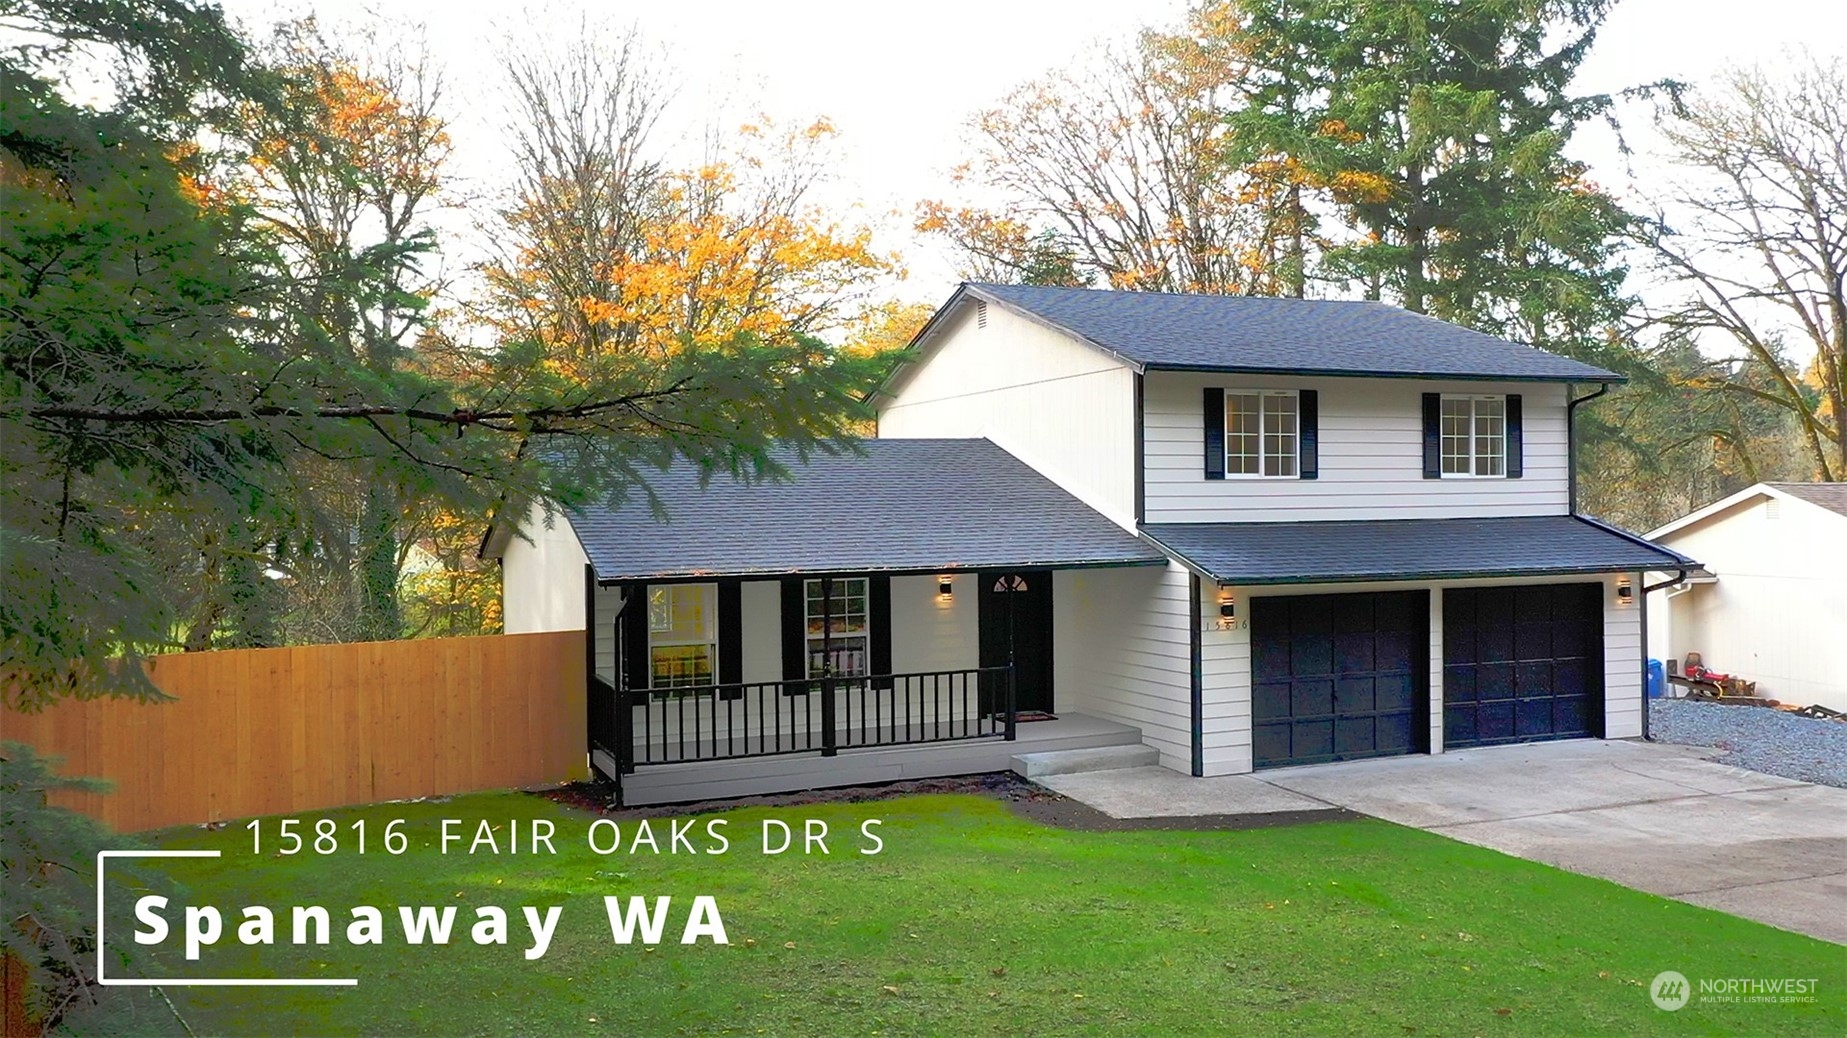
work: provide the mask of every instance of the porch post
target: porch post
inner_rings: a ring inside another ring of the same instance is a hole
[[[612,634],[613,662],[615,667],[614,723],[616,759],[618,764],[618,806],[621,806],[621,775],[635,771],[635,752],[633,744],[633,719],[628,676],[631,669],[625,658],[628,653],[645,652],[647,648],[627,644],[621,618],[630,610],[647,608],[639,593],[640,584],[629,584],[624,591],[622,610],[612,622]]]
[[[820,580],[823,603],[823,675],[821,681],[821,708],[823,732],[823,756],[837,756],[837,737],[835,729],[835,705],[833,695],[833,680],[831,630],[831,596],[833,581],[831,577],[825,576]]]
[[[596,714],[598,699],[595,642],[596,608],[596,580],[593,565],[586,563],[583,570],[583,585],[585,624],[585,643],[584,652],[585,674],[585,729],[587,770],[594,771],[593,751],[595,746],[595,735],[598,729]]]
[[[1016,687],[1017,674],[1010,660],[1008,672],[1006,676],[1005,729],[1005,741],[1015,741],[1017,722]]]
[[[1019,592],[1013,581],[1023,579],[1016,576],[1003,577],[1008,605],[1008,667],[1005,686],[1006,740],[1013,741],[1016,735],[1017,710],[1016,705],[1017,665],[1016,649],[1017,635],[1017,616],[1016,597]]]

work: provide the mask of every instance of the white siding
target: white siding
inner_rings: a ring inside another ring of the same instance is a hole
[[[522,528],[531,542],[516,536],[509,540],[501,557],[504,631],[509,634],[585,629],[583,590],[587,558],[563,513],[553,512],[548,526],[544,508],[535,504]],[[606,587],[597,589],[596,670],[606,680],[615,683],[615,622],[622,603],[618,588]]]
[[[1605,738],[1640,738],[1644,734],[1641,710],[1643,697],[1641,606],[1634,598],[1625,604],[1617,599],[1617,576],[1604,577]],[[1631,574],[1630,579],[1635,587],[1640,574]]]
[[[987,327],[978,327],[970,307],[949,320],[932,355],[908,371],[893,398],[880,404],[878,435],[885,438],[988,438],[1121,525],[1134,527],[1133,372],[1100,351],[994,305],[988,308]]]
[[[1202,647],[1203,739],[1204,775],[1209,776],[1244,773],[1252,770],[1251,664],[1247,606],[1241,591],[1231,588],[1236,616],[1227,626],[1221,624],[1217,587],[1211,581],[1201,582]]]
[[[919,673],[976,668],[979,664],[978,576],[965,573],[952,577],[952,596],[944,601],[939,595],[936,576],[900,576],[891,578],[892,671],[899,674]]]
[[[1651,655],[1684,660],[1687,652],[1699,652],[1708,667],[1758,682],[1759,695],[1799,704],[1815,703],[1847,710],[1847,668],[1839,658],[1847,620],[1847,517],[1799,500],[1778,499],[1775,510],[1767,508],[1765,497],[1754,497],[1690,527],[1659,537],[1659,542],[1703,563],[1718,579],[1670,597],[1659,591],[1650,597],[1648,617]]]
[[[740,586],[740,601],[742,625],[741,642],[741,680],[745,682],[774,682],[782,679],[781,620],[781,594],[779,581],[743,581]]]
[[[1184,773],[1191,771],[1190,655],[1187,571],[1177,566],[1061,571],[1053,584],[1056,709],[1089,715],[1140,728],[1144,742],[1160,751],[1162,765]]]
[[[516,535],[510,538],[502,556],[503,630],[511,634],[584,629],[585,624],[583,592],[584,568],[588,560],[563,513],[554,512],[548,521],[543,507],[535,503],[521,528],[530,542]]]
[[[1145,383],[1146,518],[1149,523],[1332,520],[1566,514],[1569,504],[1565,387],[1559,385],[1439,382],[1392,379],[1315,378],[1150,372]],[[1203,474],[1203,389],[1210,387],[1246,389],[1313,389],[1319,392],[1319,476],[1316,480],[1242,477],[1208,481]],[[1490,394],[1517,393],[1523,396],[1524,475],[1520,478],[1423,479],[1421,394],[1425,392]]]

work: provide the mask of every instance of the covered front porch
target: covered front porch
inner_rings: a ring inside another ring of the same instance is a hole
[[[988,736],[944,742],[924,741],[853,746],[829,756],[815,750],[752,758],[713,758],[633,768],[622,776],[623,803],[632,806],[677,803],[840,786],[862,785],[1009,770],[1015,758],[1026,754],[1142,744],[1140,729],[1081,714],[1063,713],[1017,724],[1015,738]],[[592,750],[593,763],[599,772],[609,775],[616,764],[605,749]]]
[[[584,550],[588,747],[591,763],[633,805],[1005,769],[1017,753],[1138,743],[1135,726],[1060,710],[1055,587],[1085,570],[1162,570],[1166,557],[991,444],[978,441],[872,441],[863,455],[810,460],[790,482],[741,485],[658,484],[672,522],[660,522],[647,509],[629,508],[571,522]]]

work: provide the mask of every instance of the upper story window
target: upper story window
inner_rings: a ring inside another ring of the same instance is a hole
[[[1227,389],[1225,393],[1225,472],[1227,476],[1297,477],[1300,443],[1299,400],[1296,391],[1264,391]]]
[[[713,684],[717,654],[717,584],[676,584],[651,586],[648,593],[648,632],[651,688],[668,689]]]
[[[870,673],[870,598],[867,578],[834,578],[825,594],[823,580],[812,579],[805,581],[806,676],[864,677]]]
[[[1441,471],[1444,476],[1500,477],[1506,473],[1507,436],[1507,417],[1506,398],[1502,396],[1459,396],[1443,395],[1441,402]]]

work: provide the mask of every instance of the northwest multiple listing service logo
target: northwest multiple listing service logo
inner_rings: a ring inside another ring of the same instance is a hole
[[[97,857],[97,983],[113,986],[352,987],[358,977],[111,976],[107,968],[106,936],[128,925],[134,945],[178,950],[186,963],[199,963],[214,948],[225,946],[322,945],[502,945],[531,962],[545,957],[568,909],[565,904],[477,905],[224,905],[180,903],[168,895],[133,890],[129,917],[119,899],[111,901],[110,862],[139,859],[217,859],[224,850],[104,850]],[[879,855],[883,850],[882,819],[866,819],[848,833],[832,831],[825,820],[768,818],[737,824],[722,816],[679,819],[594,819],[576,838],[599,857],[654,855],[720,856],[737,853],[818,858]],[[315,855],[332,860],[343,854],[521,856],[556,855],[567,836],[549,819],[470,820],[443,818],[428,832],[416,833],[400,818],[369,841],[362,820],[343,833],[331,819],[256,819],[248,824],[250,861],[260,863],[268,856]],[[717,897],[705,894],[679,895],[654,893],[602,893],[593,910],[603,917],[614,945],[730,944]]]
[[[1679,971],[1668,970],[1657,974],[1649,986],[1649,996],[1657,1008],[1669,1012],[1677,1012],[1689,1004],[1713,1005],[1755,1003],[1812,1003],[1817,1001],[1818,978],[1740,978],[1702,978],[1693,983]]]

